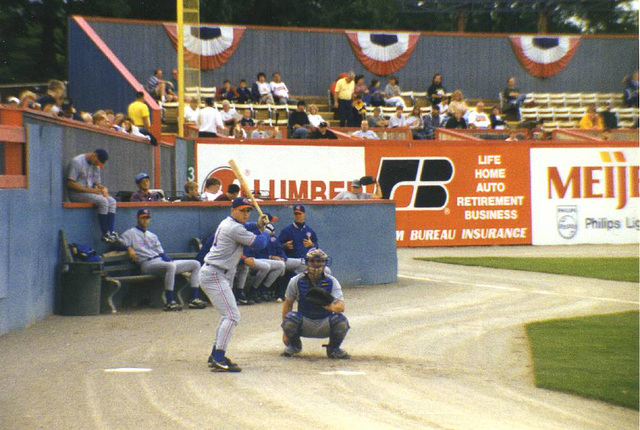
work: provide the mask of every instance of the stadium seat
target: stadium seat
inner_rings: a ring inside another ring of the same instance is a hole
[[[549,96],[549,105],[552,107],[564,107],[565,101],[565,94],[563,93],[550,93]]]
[[[578,122],[576,121],[559,121],[558,124],[560,129],[572,129],[577,128],[578,124]]]
[[[581,106],[586,106],[595,105],[597,102],[597,98],[596,93],[580,93],[580,96]]]
[[[523,121],[532,120],[537,120],[538,116],[537,111],[538,113],[538,108],[533,107],[535,108],[521,108],[520,111],[521,120]]]
[[[554,120],[557,121],[569,121],[570,119],[570,109],[565,107],[557,107],[553,109]]]
[[[532,93],[533,102],[538,106],[541,107],[548,107],[549,105],[550,98],[548,93]]]
[[[613,94],[611,93],[597,93],[596,96],[597,105],[600,106],[606,105],[608,103],[613,103]]]
[[[544,122],[542,126],[543,129],[548,130],[556,129],[560,128],[559,123],[554,121],[550,121],[548,122]]]
[[[551,108],[538,108],[537,115],[538,120],[547,121],[553,121],[554,119],[553,109]]]
[[[631,123],[634,119],[634,108],[618,108],[617,110],[617,114],[619,121],[631,121]],[[637,118],[637,114],[636,112],[636,116]]]
[[[577,120],[579,121],[586,113],[586,108],[582,107],[572,107],[574,108],[570,108],[570,118],[572,121]]]
[[[578,93],[565,93],[565,102],[564,102],[566,107],[571,107],[580,106],[581,104],[580,94]]]

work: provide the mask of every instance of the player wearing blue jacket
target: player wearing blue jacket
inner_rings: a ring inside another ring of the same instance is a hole
[[[305,258],[307,253],[311,248],[318,247],[318,239],[314,230],[305,223],[306,211],[304,205],[295,205],[293,209],[294,219],[293,223],[282,230],[279,236],[279,240],[283,247],[287,258],[285,263],[287,271],[291,271],[297,273],[302,273],[305,269]]]

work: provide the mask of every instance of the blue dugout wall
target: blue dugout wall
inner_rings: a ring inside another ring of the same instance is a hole
[[[0,334],[37,322],[53,312],[59,247],[58,230],[64,230],[69,241],[90,245],[100,252],[107,250],[101,241],[95,211],[88,207],[64,207],[63,202],[63,167],[72,155],[93,151],[98,145],[110,150],[110,159],[105,167],[104,184],[112,190],[134,190],[133,175],[150,168],[150,146],[146,143],[107,132],[92,132],[64,121],[55,121],[39,115],[24,114],[23,118],[28,137],[28,189],[0,189]],[[334,259],[333,271],[344,284],[366,284],[395,282],[397,275],[397,262],[395,236],[395,205],[390,201],[374,203],[348,203],[336,204],[308,203],[308,221],[320,236],[320,244]],[[152,230],[157,233],[168,252],[187,252],[190,237],[205,237],[214,231],[220,221],[229,214],[229,207],[223,203],[212,204],[190,203],[152,203]],[[179,177],[185,177],[186,164],[177,164],[175,159],[184,160],[186,142],[180,141],[176,158],[171,147],[162,148],[163,184],[170,171],[181,171]],[[126,202],[117,210],[116,229],[121,232],[133,226],[138,205]],[[265,203],[265,209],[281,218],[277,226],[281,228],[292,220],[291,203]]]

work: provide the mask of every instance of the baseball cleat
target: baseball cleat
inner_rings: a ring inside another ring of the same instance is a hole
[[[108,232],[104,234],[102,238],[102,241],[106,243],[114,243],[114,240],[112,235]]]
[[[194,298],[196,299],[192,299],[188,304],[188,307],[191,309],[202,309],[206,308],[207,304],[202,300],[198,298]]]
[[[215,362],[213,355],[209,355],[207,363],[210,368],[214,366],[214,360]],[[225,361],[229,366],[238,367],[238,366],[235,362],[231,361],[228,357],[225,356],[224,359]]]
[[[327,354],[328,358],[333,359],[350,359],[350,355],[344,350],[340,348],[332,348],[327,346]]]
[[[281,355],[285,357],[292,357],[300,353],[301,351],[301,349],[300,348],[296,348],[291,345],[288,345],[284,350]]]
[[[227,360],[223,363],[212,360],[210,364],[211,370],[213,372],[232,372],[234,373],[241,372],[241,368],[235,364],[231,363]]]
[[[175,301],[171,301],[164,306],[164,311],[181,311],[182,309],[182,307]]]

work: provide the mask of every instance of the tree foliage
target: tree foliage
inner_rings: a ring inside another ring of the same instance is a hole
[[[0,82],[18,82],[41,81],[53,78],[64,79],[66,75],[67,28],[68,16],[75,15],[113,17],[134,19],[176,21],[176,0],[2,0],[3,5],[0,9]],[[201,22],[278,26],[395,30],[456,31],[459,14],[447,5],[447,0],[431,2],[442,7],[439,13],[415,13],[406,7],[411,0],[278,0],[201,0]],[[541,6],[548,9],[548,31],[552,33],[638,33],[638,15],[626,13],[617,7],[626,0],[611,0],[610,9],[590,12],[586,6],[590,0],[577,0],[570,5],[543,1],[529,10],[507,11],[519,2],[496,0],[494,9],[476,10],[463,16],[466,31],[477,32],[531,33],[538,31],[538,15]]]

